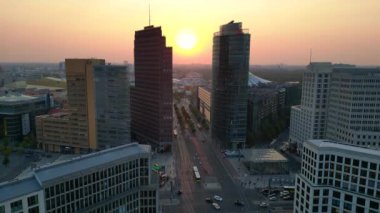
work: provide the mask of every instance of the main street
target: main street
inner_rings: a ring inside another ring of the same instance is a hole
[[[177,126],[178,135],[172,150],[175,155],[177,177],[173,185],[173,199],[179,199],[179,205],[171,205],[163,206],[163,212],[214,212],[215,210],[213,206],[205,201],[205,197],[212,197],[217,194],[222,197],[223,201],[219,203],[222,212],[252,212],[253,206],[250,196],[261,196],[259,195],[252,195],[253,191],[246,191],[239,183],[237,177],[224,161],[220,152],[209,138],[207,132],[197,130],[194,134],[187,128],[181,129],[175,120],[175,126]],[[197,166],[200,172],[201,178],[200,182],[195,182],[192,167]],[[238,207],[233,203],[238,199],[244,202],[246,206]],[[181,190],[183,195],[175,195],[176,190]]]

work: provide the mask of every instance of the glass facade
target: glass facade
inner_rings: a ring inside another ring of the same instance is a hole
[[[243,147],[246,140],[247,122],[248,77],[249,69],[250,39],[250,34],[246,33],[242,28],[241,23],[234,23],[232,22],[225,25],[222,25],[220,31],[214,35],[213,44],[212,84],[211,125],[211,132],[213,139],[223,147],[233,149]]]

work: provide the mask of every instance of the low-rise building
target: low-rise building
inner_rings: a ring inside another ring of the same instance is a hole
[[[50,107],[50,95],[45,95],[36,97],[18,94],[16,95],[6,95],[0,97],[0,137],[2,138],[6,137],[12,140],[21,140],[23,136],[27,135],[35,130],[35,117],[39,115],[45,114],[49,111]]]
[[[211,88],[207,87],[198,87],[198,101],[197,106],[198,104],[198,109],[208,122],[210,122],[211,101]]]
[[[284,174],[288,174],[289,172],[288,160],[278,152],[273,149],[242,149],[241,154],[245,157],[241,159],[248,170],[252,175],[263,175]]]
[[[143,213],[158,212],[158,177],[151,172],[150,166],[151,146],[133,143],[77,157],[67,161],[55,163],[38,168],[32,171],[28,176],[8,182],[0,183],[0,213],[7,212],[17,213],[26,212],[33,213],[44,212],[48,213],[57,212],[88,212],[92,213],[103,212],[126,212]]]

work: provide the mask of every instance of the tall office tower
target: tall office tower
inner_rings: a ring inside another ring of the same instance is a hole
[[[292,106],[291,110],[290,129],[290,133],[289,138],[291,143],[297,144],[297,151],[302,152],[302,143],[309,139],[321,139],[325,137],[325,133],[327,117],[328,92],[331,74],[333,65],[330,62],[312,63],[307,67],[307,71],[303,75],[301,105]]]
[[[66,59],[65,61],[67,85],[67,91],[69,107],[71,113],[70,120],[75,121],[71,123],[74,125],[70,133],[76,136],[78,140],[75,141],[80,144],[85,148],[87,148],[94,150],[97,148],[96,140],[96,119],[95,98],[94,71],[94,66],[99,65],[104,65],[106,60],[100,59]]]
[[[331,80],[329,96],[329,103],[326,134],[326,138],[342,143],[352,145],[365,147],[373,149],[380,149],[380,68],[334,68],[331,76]]]
[[[161,27],[146,26],[143,30],[135,31],[134,65],[135,67],[135,86],[131,89],[132,129],[132,133],[140,143],[148,143],[152,145],[154,149],[160,151],[171,148],[173,134],[172,89],[172,47],[166,47],[166,39],[162,35]]]
[[[213,140],[217,142],[222,148],[236,149],[244,146],[246,140],[247,122],[248,77],[249,71],[250,35],[246,30],[242,29],[242,23],[234,23],[233,21],[220,27],[220,31],[214,34],[213,43],[212,81],[211,126],[211,133]]]
[[[0,184],[0,212],[18,212],[28,212],[32,213],[44,212],[48,213],[59,212],[87,212],[91,213],[106,212],[130,212],[139,213],[158,212],[158,176],[152,173],[150,167],[151,153],[150,146],[133,143],[74,158],[68,161],[58,162],[37,168],[25,176],[18,179]]]
[[[301,173],[296,178],[296,189],[294,203],[294,213],[331,212],[374,213],[380,212],[380,151],[366,148],[356,147],[351,145],[339,144],[334,141],[324,140],[310,140],[304,143],[303,150]]]
[[[292,106],[290,126],[290,141],[297,144],[298,150],[302,152],[302,146],[303,142],[309,139],[330,139],[336,142],[379,149],[380,143],[380,69],[376,68],[361,68],[345,65],[333,65],[330,63],[311,63],[304,75],[303,81],[301,106]]]
[[[112,65],[99,65],[94,67],[95,95],[96,99],[95,104],[96,111],[97,145],[99,149],[101,149],[118,146],[119,145],[130,143],[130,103],[129,80],[127,68],[126,66]]]
[[[42,116],[35,121],[38,125],[37,136],[42,136],[42,138],[37,138],[38,141],[42,143],[43,148],[47,151],[62,152],[76,152],[74,153],[86,152],[89,150],[95,150],[97,147],[96,140],[96,123],[95,100],[95,88],[93,78],[93,74],[94,66],[98,65],[105,64],[105,60],[101,59],[66,59],[65,61],[67,85],[67,92],[70,115],[61,114],[53,117],[47,116]]]

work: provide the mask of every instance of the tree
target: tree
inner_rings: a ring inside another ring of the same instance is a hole
[[[8,165],[10,161],[8,156],[4,156],[2,163],[4,166],[8,166]]]

